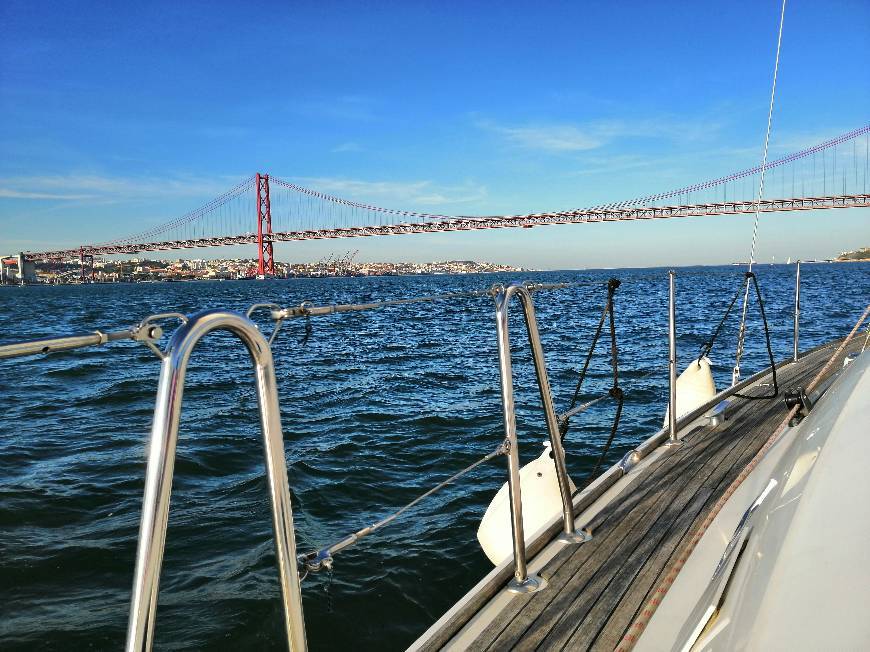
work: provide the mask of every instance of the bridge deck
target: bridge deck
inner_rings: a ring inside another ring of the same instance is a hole
[[[435,233],[508,228],[530,228],[540,226],[708,216],[749,214],[757,212],[770,212],[870,207],[870,193],[850,195],[838,195],[756,200],[757,199],[721,201],[709,203],[663,206],[641,206],[598,208],[509,216],[454,217],[442,216],[417,217],[417,221],[394,221],[353,226],[328,225],[302,230],[281,231],[261,234],[249,232],[239,235],[226,235],[213,237],[169,238],[158,241],[132,241],[128,239],[99,245],[88,245],[75,249],[35,252],[27,252],[26,257],[31,260],[53,260],[84,256],[127,254],[197,248],[274,242],[383,236],[423,233]],[[377,218],[387,215],[392,216],[391,212],[378,212]]]
[[[697,426],[683,436],[684,444],[655,460],[623,494],[597,514],[587,525],[594,537],[590,542],[561,549],[539,572],[549,585],[541,592],[514,596],[492,616],[483,617],[486,607],[457,614],[443,625],[447,631],[436,631],[422,649],[456,646],[456,633],[464,634],[462,648],[476,650],[538,649],[613,650],[646,602],[683,543],[702,522],[728,486],[755,455],[788,412],[782,400],[753,400],[733,398],[727,421],[722,424]],[[812,352],[778,370],[780,389],[807,384],[829,359],[837,341]],[[761,396],[770,388],[756,384],[744,393]],[[839,362],[831,367],[829,374],[841,366]],[[468,631],[459,631],[473,619]],[[758,382],[769,383],[769,375]]]

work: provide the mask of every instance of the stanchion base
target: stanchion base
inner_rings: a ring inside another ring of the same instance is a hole
[[[530,574],[523,582],[519,582],[516,578],[511,579],[507,586],[508,592],[519,594],[524,594],[533,593],[544,589],[547,585],[547,581],[538,575]]]
[[[557,537],[556,541],[565,544],[578,544],[587,542],[592,539],[592,535],[581,529],[580,529],[570,533],[563,532]]]

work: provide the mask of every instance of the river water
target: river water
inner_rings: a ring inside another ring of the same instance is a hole
[[[275,342],[275,358],[299,550],[326,545],[384,516],[494,448],[502,438],[493,302],[485,297],[315,318],[306,343],[304,320],[287,323]],[[119,649],[124,641],[145,468],[144,458],[159,370],[156,357],[139,343],[123,342],[108,346],[0,363],[0,587],[0,645],[4,649]],[[157,649],[281,649],[285,646],[254,386],[246,352],[231,336],[215,333],[199,344],[188,374],[156,628]],[[595,282],[588,286],[534,295],[557,410],[566,408],[606,295],[607,278],[621,279],[616,304],[620,375],[627,399],[619,434],[608,459],[612,462],[661,427],[667,380],[667,272],[661,268],[511,274],[0,288],[0,342],[128,326],[152,313],[220,308],[242,310],[254,302],[301,303],[361,302],[476,289],[514,280]],[[501,457],[415,508],[389,527],[336,556],[334,572],[309,577],[302,586],[308,638],[312,650],[392,650],[405,648],[491,568],[474,538],[482,513],[507,474]],[[803,265],[802,349],[847,333],[870,296],[870,264]],[[742,267],[702,267],[678,269],[678,348],[682,369],[712,330],[742,279]],[[511,320],[521,453],[525,461],[539,455],[545,427],[518,307]],[[777,359],[791,355],[794,266],[757,267]],[[569,470],[576,480],[587,473],[609,431],[615,405],[605,400],[573,422],[566,443]],[[719,388],[730,380],[738,317],[732,315],[712,353]],[[751,305],[744,377],[768,364],[758,310]],[[607,390],[609,370],[607,341],[598,347],[586,385],[588,398]]]

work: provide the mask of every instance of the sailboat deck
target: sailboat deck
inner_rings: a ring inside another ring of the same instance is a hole
[[[724,491],[753,458],[788,413],[781,396],[786,388],[806,385],[828,361],[839,341],[810,352],[796,362],[778,367],[780,395],[771,401],[731,397],[727,420],[718,425],[698,425],[683,434],[683,444],[670,450],[636,473],[641,474],[623,494],[602,509],[585,526],[594,536],[588,543],[563,547],[539,572],[549,585],[537,593],[515,595],[488,621],[475,616],[487,605],[473,600],[432,633],[421,649],[438,649],[458,643],[456,635],[462,632],[462,648],[477,650],[540,649],[614,650],[684,543],[707,516]],[[758,397],[770,392],[769,374],[742,393]],[[468,638],[470,631],[461,631],[472,620],[473,641]],[[827,373],[833,374],[843,364],[838,360]],[[848,348],[861,347],[857,341]]]

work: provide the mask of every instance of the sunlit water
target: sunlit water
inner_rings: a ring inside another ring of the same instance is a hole
[[[493,300],[480,298],[399,307],[312,319],[312,335],[303,346],[304,321],[289,322],[276,340],[275,353],[290,483],[300,550],[322,546],[382,517],[495,447],[502,438]],[[124,640],[145,469],[144,456],[158,375],[158,360],[142,344],[127,343],[1,363],[0,416],[0,585],[3,591],[0,643],[4,649],[118,649]],[[252,374],[246,352],[238,342],[220,332],[204,339],[193,357],[186,390],[156,628],[158,649],[280,649],[285,646]],[[620,372],[627,399],[619,434],[608,460],[612,462],[661,427],[666,389],[666,269],[515,274],[62,287],[0,287],[0,342],[131,325],[151,313],[221,307],[239,310],[264,300],[282,304],[358,302],[482,288],[510,280],[598,281],[597,285],[536,294],[535,300],[557,408],[566,408],[606,295],[605,280],[614,275],[623,281],[616,300]],[[303,587],[308,638],[312,649],[400,649],[407,646],[491,568],[474,538],[479,519],[507,473],[500,458],[437,495],[390,526],[336,557],[334,573],[308,577]],[[806,349],[847,332],[869,298],[870,264],[804,265],[801,346]],[[743,278],[741,267],[679,269],[678,344],[682,364],[695,355]],[[524,460],[538,456],[545,429],[518,308],[512,320],[521,450]],[[794,266],[758,267],[777,359],[791,355]],[[582,479],[607,436],[615,406],[605,401],[574,421],[566,441],[569,470]],[[731,379],[737,320],[733,315],[712,353],[719,387]],[[752,306],[743,371],[747,376],[767,364],[757,307]],[[606,340],[594,358],[586,397],[607,390],[609,369]]]

